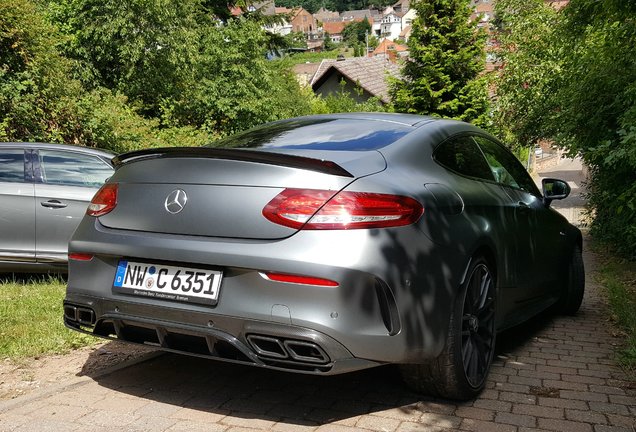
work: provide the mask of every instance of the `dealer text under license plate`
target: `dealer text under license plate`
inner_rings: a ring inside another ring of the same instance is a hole
[[[123,293],[154,298],[185,302],[209,304],[216,304],[218,297],[223,272],[207,269],[202,269],[136,262],[121,260],[118,265],[113,287],[113,291]]]

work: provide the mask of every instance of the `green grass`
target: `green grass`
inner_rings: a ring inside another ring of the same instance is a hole
[[[619,352],[619,361],[632,379],[636,379],[636,263],[609,256],[601,265],[599,273],[600,282],[605,287],[609,302],[610,311],[612,320],[616,323],[625,339],[625,343]]]
[[[0,282],[0,359],[8,358],[14,360],[30,357],[38,357],[45,354],[54,354],[65,353],[78,347],[87,346],[97,343],[97,339],[70,330],[64,327],[62,302],[65,292],[65,283],[60,279],[49,277],[41,277],[22,280],[5,279]]]
[[[337,49],[330,51],[314,52],[298,53],[292,54],[285,57],[285,60],[292,64],[301,64],[309,62],[314,63],[319,62],[324,59],[337,59],[338,54],[342,54],[346,57],[351,57],[352,55],[351,50],[347,49]]]

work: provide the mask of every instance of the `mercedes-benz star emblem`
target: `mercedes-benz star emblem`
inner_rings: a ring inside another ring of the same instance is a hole
[[[187,202],[187,196],[186,192],[180,189],[177,189],[170,193],[167,197],[165,201],[165,207],[168,212],[172,214],[176,214],[182,211],[185,206]]]

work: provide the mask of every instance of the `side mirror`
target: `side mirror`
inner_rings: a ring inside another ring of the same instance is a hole
[[[548,178],[544,178],[542,181],[543,201],[546,206],[549,206],[552,200],[558,200],[566,198],[570,193],[571,189],[567,182],[558,179]]]

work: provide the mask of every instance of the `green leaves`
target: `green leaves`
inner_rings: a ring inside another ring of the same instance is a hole
[[[486,81],[477,78],[485,66],[485,33],[476,27],[476,23],[470,20],[471,9],[468,0],[422,0],[411,5],[417,10],[418,17],[414,22],[411,36],[408,43],[410,54],[403,67],[404,80],[393,80],[391,87],[391,95],[396,111],[455,118],[470,121],[482,122],[487,108]]]
[[[36,9],[34,0],[0,0],[0,140],[34,140],[75,143],[123,151],[152,146],[175,145],[194,145],[271,120],[310,113],[311,102],[303,95],[287,63],[266,60],[277,39],[263,30],[258,16],[251,14],[249,19],[233,18],[224,23],[211,12],[228,11],[227,3],[207,0],[185,0],[177,2],[166,0],[49,0]]]
[[[531,146],[539,139],[551,140],[567,150],[570,155],[580,155],[592,170],[588,187],[588,203],[596,215],[591,228],[594,234],[609,241],[625,255],[636,258],[636,215],[631,209],[636,207],[636,79],[636,7],[632,2],[571,0],[567,7],[558,12],[540,0],[498,0],[496,11],[500,25],[498,36],[502,49],[500,53],[504,66],[495,82],[496,100],[493,118],[500,129],[506,131],[520,146]]]
[[[367,34],[371,33],[371,26],[366,16],[362,21],[355,21],[348,24],[344,27],[342,34],[344,39],[348,44],[353,45],[359,43],[361,44],[366,43]]]

